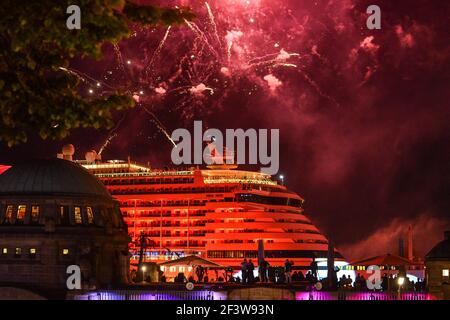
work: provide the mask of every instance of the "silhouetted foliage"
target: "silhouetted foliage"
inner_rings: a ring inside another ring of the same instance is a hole
[[[86,98],[79,94],[79,78],[67,71],[70,60],[75,57],[92,57],[99,60],[102,55],[101,46],[107,42],[116,43],[130,35],[129,23],[136,23],[154,25],[169,25],[181,23],[186,19],[191,20],[194,16],[187,8],[173,9],[154,6],[138,6],[126,0],[94,0],[64,1],[45,0],[35,1],[25,1],[5,0],[0,4],[0,139],[10,146],[26,141],[29,134],[38,134],[43,138],[62,139],[73,129],[80,127],[110,127],[112,123],[112,111],[134,106],[133,98],[119,91],[106,97]],[[81,30],[69,30],[66,26],[66,21],[69,16],[66,11],[70,4],[77,4],[81,9]]]

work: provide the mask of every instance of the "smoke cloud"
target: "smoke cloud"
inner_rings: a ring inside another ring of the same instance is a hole
[[[389,253],[399,255],[399,239],[403,237],[404,251],[406,255],[407,237],[407,228],[411,224],[413,235],[413,253],[414,257],[423,258],[436,244],[444,239],[444,231],[450,230],[450,224],[448,220],[432,217],[428,214],[424,214],[414,219],[399,219],[397,218],[392,221],[388,225],[377,230],[366,238],[357,243],[341,247],[340,249],[344,256],[351,261],[369,257]]]

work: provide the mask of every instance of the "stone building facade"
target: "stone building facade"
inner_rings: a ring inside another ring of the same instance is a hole
[[[67,271],[68,266],[73,265],[79,266],[81,270],[81,280],[83,289],[116,287],[128,282],[129,263],[128,246],[130,239],[117,202],[110,195],[101,182],[76,163],[66,160],[53,159],[29,161],[16,164],[0,175],[0,286],[23,288],[42,293],[46,296],[63,297],[67,291],[66,281],[68,276]]]
[[[450,231],[446,231],[444,235],[444,240],[437,244],[425,257],[426,275],[427,286],[430,293],[434,294],[440,298],[442,298],[450,300]]]

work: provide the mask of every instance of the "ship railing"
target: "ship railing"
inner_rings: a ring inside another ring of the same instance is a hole
[[[415,291],[397,293],[399,292],[385,292],[363,291],[338,291],[334,292],[322,291],[297,291],[296,294],[296,300],[384,300],[388,301],[397,300],[433,300],[436,298],[434,296],[426,292],[421,292]]]
[[[83,295],[75,296],[75,300],[146,300],[221,300],[214,292],[207,290],[196,291],[156,290],[152,291],[142,290],[108,290],[104,291],[100,291]]]

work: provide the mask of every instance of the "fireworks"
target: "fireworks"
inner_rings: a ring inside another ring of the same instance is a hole
[[[197,116],[221,107],[224,98],[231,92],[246,90],[245,94],[251,95],[255,90],[266,90],[268,95],[273,96],[282,91],[285,83],[276,73],[281,69],[300,69],[302,61],[309,56],[318,55],[317,48],[307,50],[302,54],[288,50],[291,34],[287,37],[286,32],[268,33],[276,20],[277,10],[284,9],[281,1],[277,3],[280,8],[273,7],[258,1],[225,0],[212,3],[188,3],[198,15],[196,21],[185,21],[185,26],[167,29],[142,27],[136,27],[131,38],[113,47],[113,64],[105,67],[104,75],[98,79],[95,75],[73,69],[67,70],[83,80],[90,96],[108,95],[115,91],[125,92],[134,99],[138,107],[142,108],[150,115],[159,131],[171,140],[157,116],[162,113],[174,111],[181,119],[190,120]],[[312,78],[299,70],[307,82],[323,97],[328,97]],[[250,86],[245,88],[238,84],[244,79]],[[102,149],[110,143],[112,135],[109,135]]]

